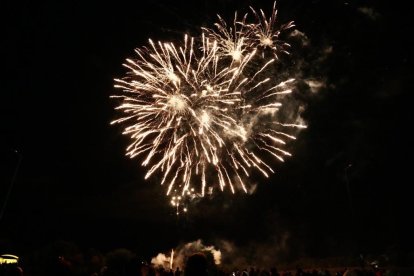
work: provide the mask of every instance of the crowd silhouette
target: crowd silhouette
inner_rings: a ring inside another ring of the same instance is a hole
[[[206,251],[191,253],[182,257],[181,262],[160,264],[149,263],[128,249],[119,248],[104,254],[95,249],[90,249],[83,251],[70,242],[59,241],[47,246],[41,250],[35,252],[30,261],[28,257],[19,258],[19,263],[7,264],[0,264],[0,276],[410,276],[414,275],[414,267],[410,266],[381,265],[377,262],[368,262],[356,264],[352,266],[318,267],[316,265],[305,267],[297,265],[285,266],[281,269],[277,266],[265,267],[256,266],[254,263],[246,267],[240,267],[227,265],[216,265],[212,252]]]
[[[401,270],[393,268],[363,267],[335,268],[325,269],[317,268],[308,269],[298,268],[291,270],[283,270],[279,271],[275,266],[268,269],[255,267],[230,269],[217,266],[208,261],[208,259],[204,253],[200,252],[191,255],[187,257],[183,268],[178,267],[166,269],[162,266],[158,266],[137,260],[133,258],[128,259],[119,254],[116,256],[117,262],[113,260],[100,267],[81,269],[73,262],[64,258],[63,256],[59,256],[45,268],[38,270],[31,270],[25,271],[17,264],[6,264],[0,265],[0,276],[100,276],[404,276],[413,275],[414,269]]]

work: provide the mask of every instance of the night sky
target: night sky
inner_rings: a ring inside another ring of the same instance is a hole
[[[320,80],[325,84],[317,93],[303,93],[306,110],[303,116],[309,126],[289,148],[294,155],[284,163],[274,162],[276,174],[267,179],[256,175],[257,189],[253,195],[223,193],[191,205],[187,215],[177,217],[157,181],[157,177],[144,181],[145,170],[140,167],[139,159],[131,160],[123,155],[129,139],[122,135],[122,126],[108,124],[118,115],[113,109],[116,103],[108,97],[114,93],[113,79],[122,77],[127,71],[121,66],[125,59],[134,56],[134,48],[146,45],[148,39],[179,42],[184,33],[198,35],[201,26],[212,27],[218,13],[230,21],[235,10],[247,12],[249,5],[269,11],[274,1],[220,0],[188,1],[138,0],[133,4],[122,1],[87,3],[80,1],[4,1],[0,4],[1,36],[1,124],[0,135],[1,163],[0,202],[4,212],[0,225],[0,247],[20,252],[35,249],[56,240],[68,240],[85,248],[92,247],[104,250],[126,247],[150,256],[184,242],[202,239],[209,245],[225,239],[241,247],[255,245],[279,246],[283,237],[287,237],[287,246],[280,253],[293,258],[302,256],[321,257],[363,253],[413,252],[412,221],[412,140],[412,103],[409,99],[412,92],[412,45],[408,42],[411,35],[408,9],[396,1],[281,0],[278,4],[280,22],[295,21],[298,30],[305,34],[310,44],[293,49],[303,62],[302,76]],[[9,201],[4,204],[11,186]]]

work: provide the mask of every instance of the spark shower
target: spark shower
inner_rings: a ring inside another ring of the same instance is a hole
[[[284,148],[288,142],[296,139],[294,133],[307,126],[295,119],[291,121],[285,116],[280,116],[288,94],[293,92],[296,82],[294,77],[286,77],[279,64],[282,56],[289,56],[290,45],[281,39],[281,35],[291,33],[295,26],[293,21],[279,25],[277,19],[276,1],[269,17],[265,12],[250,7],[250,11],[240,18],[235,12],[234,20],[228,24],[220,15],[212,28],[201,28],[199,37],[191,37],[186,34],[181,42],[165,42],[149,40],[148,45],[135,50],[136,56],[125,61],[127,72],[124,77],[114,80],[118,92],[111,97],[118,100],[117,110],[121,115],[111,124],[120,123],[124,128],[123,134],[128,135],[132,141],[125,152],[131,158],[138,157],[142,166],[147,167],[146,179],[157,173],[160,177],[160,182],[174,207],[186,198],[202,197],[216,190],[247,193],[249,189],[249,178],[253,169],[267,177],[275,171],[269,159],[282,161],[292,155]]]

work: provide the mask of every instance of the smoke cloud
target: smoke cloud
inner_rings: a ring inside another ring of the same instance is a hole
[[[178,246],[174,250],[172,265],[173,269],[177,268],[184,269],[187,258],[193,254],[201,252],[207,256],[214,259],[214,264],[226,270],[243,269],[247,269],[251,267],[269,269],[275,267],[283,263],[289,262],[292,254],[292,238],[290,232],[284,232],[279,235],[270,237],[263,241],[252,241],[244,245],[236,245],[233,241],[225,240],[218,240],[213,243],[216,245],[205,245],[201,239],[183,244]],[[170,269],[171,254],[159,253],[156,257],[152,258],[151,262],[154,266],[161,267],[165,269]]]
[[[165,253],[159,253],[157,256],[152,258],[151,262],[154,266],[158,267],[162,267],[165,269],[170,269],[171,259],[172,256],[172,268],[174,269],[178,267],[181,269],[184,268],[186,260],[188,257],[196,253],[205,253],[206,255],[210,254],[214,260],[214,264],[219,265],[221,264],[222,253],[212,245],[204,245],[201,239],[191,242],[179,245],[174,250],[174,254],[170,253],[168,257]]]

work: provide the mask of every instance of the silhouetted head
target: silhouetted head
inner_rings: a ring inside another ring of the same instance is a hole
[[[205,255],[201,253],[196,253],[188,257],[185,268],[185,276],[204,276],[208,275],[207,270],[208,272],[208,266],[207,259]]]
[[[11,265],[9,271],[8,269],[5,275],[16,276],[22,276],[23,274],[23,270],[19,266],[15,265],[12,266]]]

